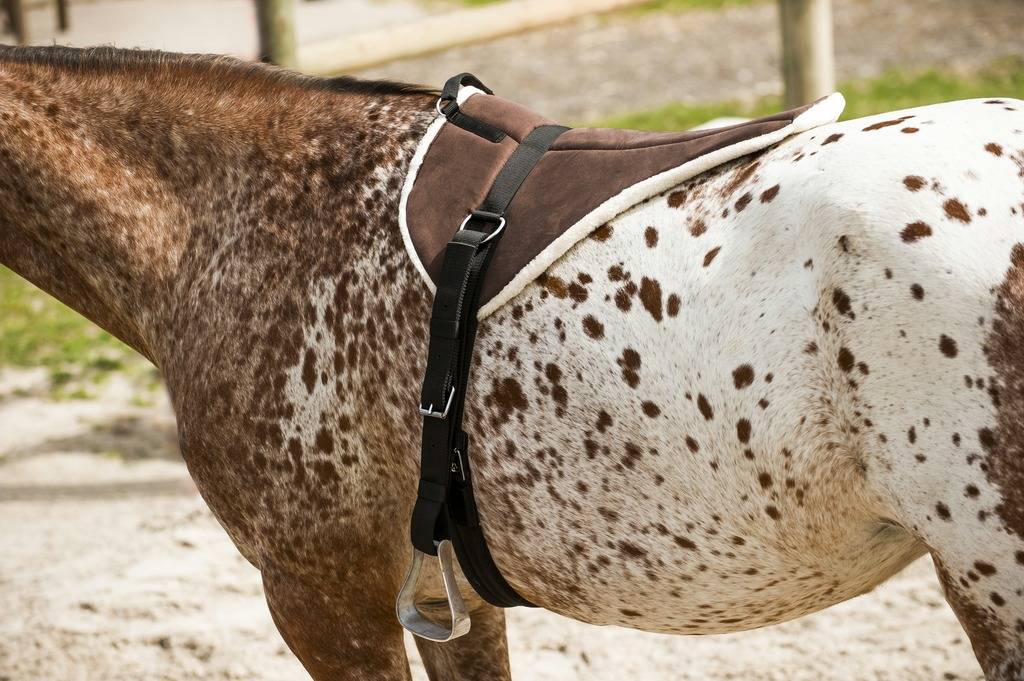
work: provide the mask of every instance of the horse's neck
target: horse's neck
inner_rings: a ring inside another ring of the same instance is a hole
[[[219,80],[215,74],[174,73],[174,68],[133,70],[65,68],[7,60],[0,56],[0,261],[161,364],[178,315],[200,313],[185,300],[196,278],[207,277],[227,259],[244,268],[243,243],[268,237],[298,243],[303,224],[324,217],[311,215],[329,192],[339,193],[378,169],[363,163],[369,148],[402,135],[390,127],[406,127],[416,113],[389,117],[367,115],[381,109],[420,111],[420,99],[370,97],[306,90],[286,84],[251,83],[231,73]]]

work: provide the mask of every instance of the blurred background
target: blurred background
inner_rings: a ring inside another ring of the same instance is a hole
[[[260,0],[3,0],[0,43],[134,46],[261,58],[321,76],[342,73],[439,85],[451,74],[471,70],[498,92],[566,124],[682,130],[721,117],[751,117],[816,98],[836,88],[848,97],[847,117],[969,97],[1024,97],[1024,0]],[[113,338],[0,267],[0,681],[252,679],[294,681],[307,678],[272,626],[255,570],[245,563],[199,499],[177,451],[173,417],[156,370]],[[944,602],[926,559],[871,594],[780,627],[726,636],[681,638],[581,625],[544,612],[513,610],[509,616],[513,672],[519,679],[828,681],[982,679],[965,637]],[[416,679],[426,678],[410,646]]]

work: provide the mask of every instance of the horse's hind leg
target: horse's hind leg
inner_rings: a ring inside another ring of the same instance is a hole
[[[947,599],[967,633],[988,681],[1024,681],[1024,580],[1024,553],[1013,560],[999,560],[999,556],[977,550],[968,555],[944,558],[933,553],[937,571]]]
[[[315,681],[409,681],[410,672],[404,646],[402,630],[395,617],[390,593],[374,598],[371,589],[355,588],[341,592],[320,590],[293,575],[278,573],[265,566],[262,571],[266,598],[275,623],[289,647]]]
[[[417,638],[416,643],[431,681],[510,681],[510,676],[504,610],[482,603],[470,613],[472,624],[469,634],[447,643],[440,644]]]

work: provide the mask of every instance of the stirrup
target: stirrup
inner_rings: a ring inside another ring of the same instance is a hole
[[[446,594],[445,604],[450,615],[450,627],[445,626],[429,619],[424,615],[416,601],[416,591],[420,583],[424,559],[429,556],[414,547],[412,563],[397,598],[396,611],[399,621],[405,629],[418,637],[437,642],[446,642],[464,635],[470,630],[470,618],[457,584],[453,568],[453,548],[450,540],[443,540],[437,546],[437,556]],[[438,604],[437,600],[423,602],[432,606]]]

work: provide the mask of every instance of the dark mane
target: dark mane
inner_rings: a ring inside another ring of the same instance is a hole
[[[325,78],[310,76],[256,62],[251,62],[227,56],[202,54],[183,54],[156,50],[124,49],[109,47],[76,48],[61,46],[29,47],[0,46],[0,61],[39,65],[85,73],[94,72],[112,72],[142,69],[165,69],[178,67],[195,73],[260,83],[267,85],[290,86],[313,90],[324,90],[346,94],[374,96],[401,95],[438,95],[437,90],[428,87],[382,80],[364,80],[349,76]]]

